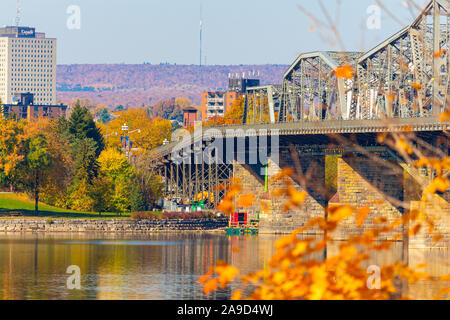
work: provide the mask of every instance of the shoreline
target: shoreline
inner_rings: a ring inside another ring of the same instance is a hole
[[[22,217],[18,218],[0,218],[0,233],[27,233],[31,232],[38,233],[92,233],[90,232],[137,234],[161,233],[198,232],[219,232],[228,226],[228,219],[206,219],[184,220],[172,219],[174,220],[143,220],[103,218],[101,219],[83,219],[39,218],[33,217],[25,218]]]

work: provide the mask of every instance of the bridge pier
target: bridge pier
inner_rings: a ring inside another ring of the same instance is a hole
[[[443,236],[443,240],[437,244],[432,242],[432,236],[426,235],[428,228],[425,224],[418,236],[411,238],[409,248],[445,246],[450,244],[450,205],[448,201],[448,193],[436,197],[437,200],[432,203],[421,201],[422,190],[406,166],[386,149],[378,148],[364,155],[354,151],[350,152],[343,151],[332,154],[311,155],[301,154],[291,157],[282,152],[281,165],[269,161],[267,192],[265,189],[265,177],[261,173],[262,166],[250,166],[234,163],[233,177],[240,179],[243,188],[242,194],[252,193],[255,197],[255,203],[249,208],[236,208],[255,216],[260,213],[260,233],[288,233],[302,227],[312,218],[325,216],[326,206],[348,205],[358,209],[369,206],[371,212],[362,227],[358,227],[354,217],[347,219],[330,235],[337,240],[344,240],[350,236],[362,234],[366,231],[375,227],[373,219],[377,217],[385,217],[389,222],[401,218],[403,213],[409,210],[420,210],[430,215],[439,213],[441,218],[435,229]],[[298,208],[284,210],[284,206],[288,199],[283,196],[275,196],[277,190],[287,187],[283,181],[272,181],[274,177],[280,173],[283,168],[294,168],[294,175],[286,180],[298,191],[305,191],[307,195],[303,204]],[[385,240],[402,240],[398,236],[404,234],[403,227],[398,227],[393,232],[379,237]],[[319,230],[311,230],[315,234],[320,235]]]

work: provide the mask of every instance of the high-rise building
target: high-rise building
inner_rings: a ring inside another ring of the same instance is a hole
[[[13,26],[0,28],[0,97],[3,104],[14,104],[19,102],[21,94],[26,93],[30,93],[34,95],[34,103],[40,105],[56,105],[56,50],[57,42],[55,38],[46,38],[45,34],[36,32],[35,28],[25,27],[17,27]]]

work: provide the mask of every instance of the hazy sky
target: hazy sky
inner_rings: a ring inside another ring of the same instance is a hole
[[[21,25],[34,26],[40,31],[58,39],[58,64],[93,63],[138,63],[149,62],[155,64],[162,62],[182,64],[199,64],[199,38],[200,0],[21,0],[22,14]],[[290,64],[300,52],[334,49],[320,37],[317,30],[310,32],[311,21],[297,6],[302,6],[322,20],[326,21],[318,0],[203,0],[204,40],[204,53],[207,57],[207,64]],[[361,50],[364,39],[364,49],[369,49],[403,27],[392,19],[385,11],[381,12],[381,24],[379,29],[367,29],[366,22],[370,15],[366,13],[369,6],[376,4],[376,0],[322,0],[323,5],[330,11],[333,20],[339,15],[338,25],[346,50]],[[0,0],[0,25],[13,25],[16,14],[16,0]],[[381,0],[404,24],[412,21],[412,15],[402,4],[411,0]],[[79,6],[81,21],[80,29],[69,29],[66,24],[69,17],[68,8],[74,5]],[[343,3],[338,11],[336,2]],[[421,4],[424,0],[415,0]]]

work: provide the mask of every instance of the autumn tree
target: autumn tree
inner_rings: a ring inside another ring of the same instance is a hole
[[[24,132],[25,124],[24,122],[20,122],[13,120],[6,120],[2,114],[0,114],[0,178],[7,184],[13,184],[16,177],[18,167],[25,158],[25,151],[26,137]]]
[[[232,120],[233,124],[242,124],[244,109],[245,100],[244,98],[240,98],[240,99],[234,101],[232,105],[227,111],[224,116],[224,118],[228,120]]]
[[[152,119],[144,109],[131,109],[117,113],[117,118],[109,123],[107,127],[108,136],[107,139],[108,146],[113,148],[120,149],[121,147],[121,137],[126,133],[122,131],[122,127],[125,123],[129,127],[130,137],[134,147],[144,150],[149,150],[162,145],[165,139],[170,139],[172,126],[171,122],[167,120],[159,118]],[[104,132],[106,135],[106,127]]]
[[[111,120],[111,116],[109,107],[103,104],[98,104],[100,105],[95,106],[95,108],[91,109],[91,112],[95,120],[96,121],[100,123],[106,124],[107,123]]]
[[[148,157],[145,153],[139,155],[133,159],[133,164],[136,176],[135,178],[132,196],[132,202],[133,210],[140,211],[147,210],[162,196],[165,183],[159,178],[157,174],[150,169],[152,167],[147,162]]]
[[[45,175],[46,181],[43,181],[41,192],[41,197],[45,203],[62,208],[66,208],[69,206],[68,201],[68,191],[73,182],[75,157],[72,144],[67,130],[67,122],[64,118],[51,121],[46,129],[41,132],[50,143],[48,143],[48,149],[51,157],[52,169]]]
[[[35,204],[35,215],[38,216],[40,188],[46,172],[51,168],[51,158],[49,153],[47,140],[44,135],[38,134],[30,139],[29,143],[29,147],[22,170],[23,175],[22,184],[26,190],[33,194]]]
[[[98,160],[100,168],[100,177],[104,177],[110,181],[109,188],[112,194],[110,206],[110,209],[120,212],[125,212],[129,210],[131,205],[130,201],[134,177],[133,169],[129,164],[125,155],[114,149],[107,149],[102,152]]]
[[[153,108],[150,115],[154,118],[160,117],[164,119],[171,120],[176,120],[181,123],[183,119],[183,109],[187,107],[193,107],[192,101],[186,98],[172,98],[172,99],[161,101],[156,104]]]

